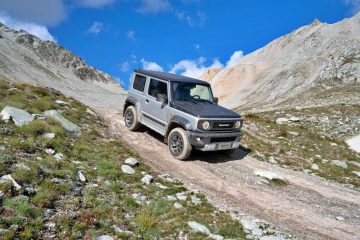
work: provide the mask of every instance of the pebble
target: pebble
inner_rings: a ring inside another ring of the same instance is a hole
[[[171,195],[168,195],[167,198],[167,200],[172,201],[176,201],[177,199],[177,198]]]
[[[277,120],[276,118],[276,123],[279,124],[283,124],[288,122],[290,120],[286,118],[278,118]]]
[[[344,221],[345,220],[344,217],[340,216],[336,216],[336,220],[340,221]]]
[[[56,226],[55,223],[51,222],[48,223],[47,224],[46,222],[45,227],[51,229],[49,228],[54,228]]]
[[[42,137],[50,139],[54,139],[56,137],[55,133],[44,133],[42,136]]]
[[[138,162],[135,158],[128,158],[125,160],[125,164],[129,165],[130,166],[135,166],[139,163]]]
[[[56,103],[62,106],[68,106],[69,104],[67,102],[60,100],[55,100]]]
[[[178,200],[184,201],[188,198],[187,197],[185,192],[179,192],[181,193],[177,193],[176,196]]]
[[[311,165],[311,169],[315,170],[319,170],[319,168],[318,164],[314,163]]]
[[[157,182],[157,183],[154,184],[161,189],[165,189],[163,190],[168,189],[168,187],[163,185],[163,184]]]
[[[202,203],[201,199],[200,199],[195,196],[191,196],[191,202],[195,205],[200,205]]]
[[[5,151],[6,149],[5,145],[0,145],[0,151]]]
[[[284,180],[284,178],[280,176],[279,176],[275,173],[268,171],[259,170],[255,170],[254,173],[256,175],[267,178],[267,179],[271,180],[275,178],[281,179]]]
[[[51,155],[55,153],[55,150],[51,149],[47,149],[44,151],[48,154],[52,154]]]
[[[211,234],[208,228],[201,224],[194,221],[190,221],[189,220],[188,225],[193,231],[202,233],[208,235],[210,235]]]
[[[84,175],[80,169],[78,172],[78,177],[81,182],[85,182],[86,180],[85,176]]]
[[[176,209],[180,209],[184,207],[180,204],[181,203],[176,202],[175,201],[174,206]]]
[[[131,167],[127,165],[122,165],[121,168],[122,172],[128,174],[132,175],[135,174],[135,170]]]
[[[59,161],[63,159],[63,154],[59,153],[58,153],[54,155],[54,158]]]
[[[140,180],[145,184],[148,185],[153,181],[153,177],[151,175],[147,174]]]

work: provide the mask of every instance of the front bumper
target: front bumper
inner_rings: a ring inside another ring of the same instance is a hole
[[[188,131],[188,134],[190,142],[197,150],[206,151],[212,151],[232,149],[238,148],[240,145],[240,141],[242,136],[242,132],[239,130],[240,131],[226,132],[202,132]]]

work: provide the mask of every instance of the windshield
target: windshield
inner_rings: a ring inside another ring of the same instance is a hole
[[[191,101],[208,101],[213,102],[213,98],[210,86],[209,85],[205,85],[193,83],[183,82],[173,82],[172,85],[172,100]]]

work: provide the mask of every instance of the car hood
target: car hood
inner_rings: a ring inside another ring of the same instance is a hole
[[[187,113],[200,118],[240,118],[240,115],[219,105],[207,102],[193,101],[172,101],[171,103],[171,107]]]

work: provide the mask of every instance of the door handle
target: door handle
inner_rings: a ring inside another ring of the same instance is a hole
[[[147,99],[144,101],[147,103],[149,103],[149,100]]]

